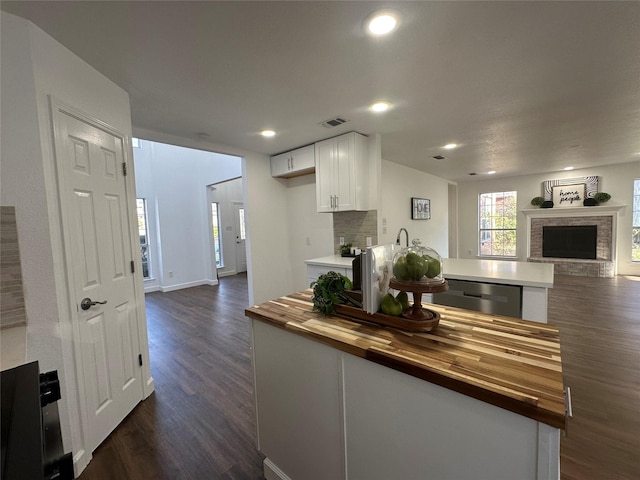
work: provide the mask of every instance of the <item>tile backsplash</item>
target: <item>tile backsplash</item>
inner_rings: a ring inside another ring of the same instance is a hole
[[[0,327],[7,327],[26,324],[26,317],[18,240],[15,207],[11,206],[1,206],[0,212]]]
[[[364,249],[366,246],[366,237],[372,237],[372,246],[377,244],[377,210],[371,210],[369,211],[355,211],[337,212],[333,213],[334,241],[334,250],[336,254],[340,254],[340,250],[339,237],[345,237],[345,243],[351,243],[354,247],[358,247]]]

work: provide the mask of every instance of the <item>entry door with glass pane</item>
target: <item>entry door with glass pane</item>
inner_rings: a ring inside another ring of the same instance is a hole
[[[246,253],[245,240],[246,240],[245,219],[245,211],[242,203],[234,203],[234,219],[236,239],[236,270],[238,273],[247,271]]]

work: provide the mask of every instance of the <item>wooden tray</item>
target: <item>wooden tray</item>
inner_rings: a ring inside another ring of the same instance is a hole
[[[419,320],[414,320],[407,318],[392,316],[381,313],[369,314],[359,308],[341,304],[335,304],[334,309],[336,314],[348,317],[352,319],[361,320],[413,332],[428,332],[437,327],[440,319],[439,313],[423,308],[425,319]]]

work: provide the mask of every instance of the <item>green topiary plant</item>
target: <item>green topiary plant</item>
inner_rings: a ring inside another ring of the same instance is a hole
[[[599,192],[595,194],[593,198],[598,202],[598,204],[602,203],[606,203],[611,197],[611,195],[607,193],[603,192]]]
[[[541,206],[544,201],[544,198],[540,196],[537,196],[532,199],[530,203],[534,206]]]

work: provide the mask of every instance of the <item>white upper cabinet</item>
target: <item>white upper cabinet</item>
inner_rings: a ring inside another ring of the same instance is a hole
[[[271,173],[273,177],[283,177],[288,178],[306,174],[313,173],[315,169],[315,151],[314,144],[291,151],[287,152],[271,157]]]
[[[330,212],[356,210],[369,210],[369,175],[367,141],[366,137],[354,132],[315,143],[317,212]]]

